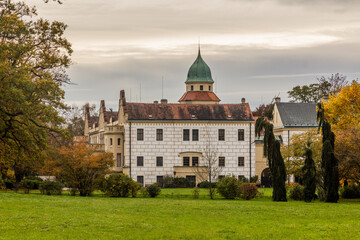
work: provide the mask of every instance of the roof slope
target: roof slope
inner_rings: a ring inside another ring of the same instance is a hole
[[[318,123],[316,117],[316,103],[289,103],[279,102],[281,103],[276,103],[277,108],[279,112],[284,127],[314,127],[318,126]]]
[[[128,115],[128,120],[199,120],[244,121],[253,121],[252,113],[248,104],[247,103],[239,104],[157,104],[151,103],[147,104],[143,103],[126,103],[125,111]]]
[[[216,95],[215,93],[211,92],[193,91],[189,92],[187,92],[180,98],[179,102],[182,101],[220,101],[220,100]]]

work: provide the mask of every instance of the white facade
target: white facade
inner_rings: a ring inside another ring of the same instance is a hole
[[[157,176],[174,175],[174,167],[179,166],[183,166],[183,158],[178,154],[186,152],[203,152],[206,145],[210,146],[211,149],[217,152],[217,157],[225,157],[225,166],[221,168],[219,175],[229,175],[237,177],[244,176],[248,178],[255,175],[255,148],[253,143],[250,150],[250,144],[254,139],[254,124],[252,123],[250,128],[250,123],[243,122],[225,123],[211,123],[205,122],[201,123],[195,122],[190,123],[178,122],[132,122],[130,131],[130,122],[125,125],[125,165],[130,166],[130,157],[131,159],[131,177],[136,180],[138,176],[144,176],[144,184],[150,184],[157,181]],[[156,129],[163,129],[163,141],[156,141]],[[183,129],[190,129],[190,141],[183,141]],[[199,137],[198,141],[192,141],[192,129],[199,129]],[[218,135],[218,129],[225,129],[225,141],[219,141]],[[137,140],[137,129],[143,129],[144,137],[141,141]],[[238,141],[238,129],[244,129],[244,141]],[[163,166],[156,166],[156,157],[163,157]],[[143,157],[143,166],[137,166],[137,156]],[[244,166],[238,166],[238,157],[244,157]],[[199,167],[204,165],[204,159],[200,158]],[[130,133],[131,131],[131,142],[130,139]],[[251,166],[251,175],[250,172],[250,164]]]

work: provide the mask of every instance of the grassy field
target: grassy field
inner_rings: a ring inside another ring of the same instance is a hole
[[[37,193],[28,194],[5,192],[0,192],[0,239],[350,239],[360,239],[360,201],[343,201],[337,204],[324,203],[316,201],[311,203],[292,201],[281,203],[271,202],[271,189],[263,190],[264,196],[250,201],[238,200],[224,200],[219,197],[215,200],[209,200],[206,190],[200,190],[200,199],[192,199],[192,189],[163,189],[161,195],[156,199],[144,198],[111,198],[96,194],[91,197],[73,197],[66,194],[59,196],[44,196]]]

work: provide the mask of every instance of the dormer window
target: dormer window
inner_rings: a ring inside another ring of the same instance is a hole
[[[195,90],[194,89],[194,86],[192,84],[191,86],[191,91]]]
[[[203,85],[200,85],[200,91],[203,91]]]
[[[209,86],[209,91],[211,91],[211,86]]]

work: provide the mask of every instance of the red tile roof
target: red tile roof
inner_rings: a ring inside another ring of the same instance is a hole
[[[212,92],[194,91],[190,91],[192,92],[187,92],[181,97],[179,101],[220,101],[220,100],[216,95],[216,94]]]
[[[236,104],[170,104],[138,103],[126,103],[125,107],[125,111],[128,115],[128,120],[208,120],[245,121],[254,120],[253,116],[248,103]]]

